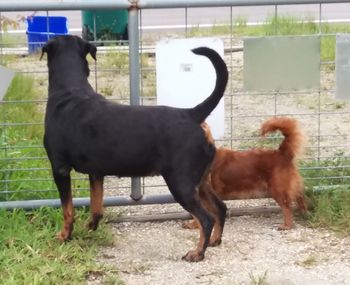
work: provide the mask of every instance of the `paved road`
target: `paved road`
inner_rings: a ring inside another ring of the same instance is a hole
[[[148,29],[156,29],[160,26],[186,25],[186,12],[187,14],[187,24],[192,25],[224,23],[229,23],[231,13],[234,20],[241,16],[248,22],[260,22],[265,20],[270,16],[275,14],[275,6],[259,6],[257,7],[233,7],[232,10],[229,8],[200,8],[180,9],[161,9],[143,10],[141,20],[143,26]],[[303,17],[317,20],[319,17],[320,9],[319,5],[293,5],[278,6],[277,10],[279,15],[285,15],[297,17]],[[342,20],[346,20],[350,21],[350,3],[348,4],[328,4],[322,5],[322,19],[337,21]],[[69,28],[73,30],[81,29],[81,11],[53,11],[49,15],[64,15],[68,17]],[[25,16],[32,14],[34,12],[10,12],[1,14],[7,16],[14,18],[19,14]],[[45,15],[47,12],[39,12],[35,15]]]

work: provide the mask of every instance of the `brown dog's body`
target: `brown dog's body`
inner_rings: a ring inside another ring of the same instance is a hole
[[[221,199],[226,200],[254,198],[265,198],[270,197],[276,200],[276,201],[282,209],[284,217],[284,222],[278,229],[285,230],[290,229],[293,225],[292,211],[291,207],[293,202],[296,202],[301,212],[306,210],[304,198],[304,192],[303,181],[296,164],[296,160],[303,150],[305,140],[296,120],[284,117],[270,119],[263,124],[261,128],[261,135],[280,130],[285,137],[277,150],[267,149],[255,149],[244,151],[235,151],[224,148],[217,149],[214,161],[211,168],[211,182],[214,189],[217,194]],[[210,132],[209,128],[201,126],[205,131]],[[188,224],[184,226],[193,228],[194,224]],[[211,137],[209,133],[206,137]]]

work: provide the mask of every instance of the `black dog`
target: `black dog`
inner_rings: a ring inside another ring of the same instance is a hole
[[[89,69],[86,56],[89,52],[96,61],[96,47],[76,36],[59,36],[49,41],[42,49],[42,54],[47,53],[49,76],[49,94],[46,113],[44,143],[52,168],[53,176],[59,192],[64,216],[64,224],[57,236],[60,240],[70,239],[73,228],[74,214],[71,189],[70,172],[72,168],[79,172],[89,174],[91,193],[91,207],[92,219],[88,225],[90,229],[96,229],[102,216],[103,192],[103,177],[109,175],[136,177],[141,176],[162,175],[175,199],[179,203],[197,219],[200,225],[200,240],[196,249],[188,252],[183,258],[188,261],[201,261],[204,257],[204,253],[208,245],[214,246],[219,244],[225,220],[226,205],[214,195],[207,179],[209,168],[214,158],[215,150],[213,143],[209,141],[200,125],[216,106],[223,95],[228,79],[227,67],[221,57],[213,50],[204,47],[193,49],[194,54],[207,56],[215,67],[217,77],[215,89],[205,101],[193,108],[184,109],[161,106],[128,106],[110,102],[94,91],[88,82]],[[210,235],[214,225],[214,233]]]

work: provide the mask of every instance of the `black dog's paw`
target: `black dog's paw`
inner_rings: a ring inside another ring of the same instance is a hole
[[[92,219],[91,220],[87,225],[88,230],[94,231],[98,228],[99,222],[102,219],[103,215],[101,214],[96,214],[96,213],[92,215]]]
[[[199,252],[196,250],[192,250],[190,251],[186,254],[186,255],[182,257],[182,260],[184,260],[188,262],[198,262],[203,260],[204,258],[204,253]]]

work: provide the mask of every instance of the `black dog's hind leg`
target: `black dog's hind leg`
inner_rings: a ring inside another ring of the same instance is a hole
[[[87,226],[89,230],[96,230],[98,226],[100,220],[102,219],[103,215],[103,176],[91,175],[89,175],[90,189],[90,204],[91,220],[88,224]]]
[[[71,239],[71,235],[73,230],[74,216],[74,209],[72,200],[71,183],[70,174],[64,176],[53,172],[54,180],[59,192],[63,214],[64,219],[61,231],[56,234],[57,238],[61,241],[65,241]]]
[[[168,186],[176,201],[186,210],[199,222],[200,236],[196,249],[190,251],[185,255],[181,258],[190,262],[197,262],[203,260],[206,249],[208,247],[210,238],[214,223],[214,219],[204,207],[201,202],[199,196],[198,190],[196,185],[191,181],[186,181],[186,176],[172,178],[168,176],[163,176]]]
[[[207,176],[200,185],[199,191],[199,195],[202,202],[206,209],[213,215],[215,222],[212,235],[210,239],[209,246],[216,246],[221,244],[221,240],[225,222],[226,216],[227,208],[224,202],[220,199],[217,196],[212,188],[210,180]]]

